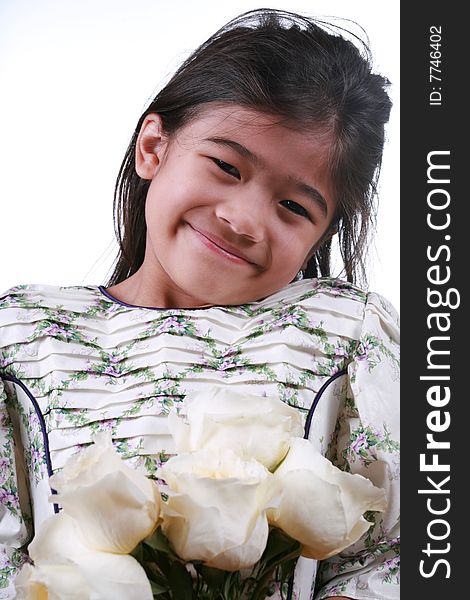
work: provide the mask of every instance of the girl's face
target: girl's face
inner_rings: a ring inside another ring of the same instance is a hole
[[[279,290],[292,281],[328,233],[335,211],[332,182],[327,167],[330,144],[327,134],[303,133],[289,129],[263,113],[231,105],[211,105],[170,138],[164,136],[159,115],[149,115],[142,126],[136,148],[136,168],[141,177],[151,180],[146,203],[147,240],[144,263],[134,277],[141,292],[140,299],[162,307],[188,307],[241,304],[261,299]]]

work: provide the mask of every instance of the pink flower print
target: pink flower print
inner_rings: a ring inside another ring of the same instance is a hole
[[[72,314],[61,310],[58,314],[60,315],[61,319],[62,320],[68,323],[70,323],[71,322],[73,318]]]
[[[16,505],[18,500],[17,497],[8,490],[4,488],[0,488],[0,503],[6,505],[10,504],[11,505]]]
[[[93,310],[95,306],[99,312],[106,313],[106,316],[110,315],[117,312],[121,310],[122,306],[121,305],[110,300],[103,299],[98,297],[90,306],[90,312],[96,312]]]
[[[400,557],[398,556],[394,556],[394,557],[384,562],[385,569],[390,570],[391,570],[398,567],[400,563]]]
[[[112,431],[115,425],[116,421],[115,419],[108,419],[110,420],[105,420],[100,422],[98,425],[98,430],[101,431]]]
[[[0,570],[9,569],[12,565],[12,564],[10,560],[5,551],[1,551],[0,554]]]
[[[1,458],[0,461],[0,484],[3,484],[7,480],[8,476],[8,471],[10,466],[10,462],[9,460],[5,458]]]
[[[333,294],[337,295],[341,295],[343,293],[344,289],[343,287],[339,286],[334,286],[330,288],[330,290]]]
[[[330,376],[332,376],[334,375],[341,370],[340,368],[340,364],[336,364],[331,368],[330,372]]]
[[[337,344],[334,349],[335,355],[338,357],[348,357],[348,353],[347,349],[339,344]]]
[[[276,320],[274,324],[277,326],[281,326],[296,325],[298,324],[300,320],[300,316],[298,314],[292,313],[286,313]]]
[[[374,351],[374,346],[370,340],[366,339],[358,344],[356,359],[361,362],[364,361],[370,361],[372,352]]]
[[[38,416],[37,416],[36,412],[32,412],[28,414],[28,419],[29,427],[32,432],[36,432],[40,429]]]
[[[33,446],[31,449],[31,467],[33,471],[36,471],[37,467],[42,463],[43,456],[42,451],[38,448]]]
[[[44,333],[51,336],[57,336],[61,335],[65,337],[69,336],[70,332],[61,327],[56,323],[55,323],[50,326],[45,329],[44,328]]]
[[[364,339],[366,340],[361,341],[358,347],[358,360],[366,360],[368,359],[368,355],[374,350],[374,346],[369,339]]]
[[[120,376],[121,374],[120,370],[115,367],[115,366],[111,364],[112,365],[107,365],[105,369],[104,369],[102,373],[111,376]]]
[[[329,595],[332,596],[337,596],[341,595],[344,591],[344,587],[340,584],[336,585],[334,585],[334,586],[328,589]]]
[[[167,379],[166,379],[159,383],[159,393],[164,392],[172,388],[174,384],[174,381]],[[151,398],[151,400],[155,401],[157,399],[155,398]]]
[[[236,362],[229,358],[226,358],[219,366],[219,370],[225,370],[233,368],[238,366],[237,365]]]
[[[369,447],[368,440],[366,434],[363,432],[358,435],[356,439],[351,446],[351,450],[356,453],[359,454],[361,450],[369,449],[367,448]]]
[[[11,361],[7,358],[0,358],[0,367],[4,368],[5,367],[9,365]]]
[[[395,580],[398,584],[399,580],[400,556],[395,556],[388,560],[383,564],[382,568],[384,572],[382,576],[383,581],[391,583]]]
[[[378,441],[382,441],[384,440],[384,436],[382,431],[378,429],[374,430],[372,430],[372,434],[377,440]]]
[[[156,331],[159,333],[165,333],[171,330],[180,331],[184,329],[184,325],[181,324],[175,316],[170,316],[162,323],[158,327]]]
[[[186,329],[186,324],[183,322],[177,321],[174,326],[174,328],[175,332],[180,333],[184,333]]]
[[[286,402],[295,397],[295,391],[293,388],[289,387],[286,388],[285,387],[282,393],[283,398],[281,399]]]
[[[54,418],[53,422],[51,417],[51,425],[53,425],[53,427],[58,427],[64,421],[65,415],[63,411],[54,411]],[[52,416],[52,413],[49,414]]]

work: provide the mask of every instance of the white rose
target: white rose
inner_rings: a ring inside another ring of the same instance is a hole
[[[44,521],[28,549],[35,566],[27,565],[23,566],[15,581],[18,599],[25,600],[103,600],[152,600],[153,596],[150,585],[144,570],[132,556],[95,551],[88,547],[74,519],[62,512],[49,518]]]
[[[229,571],[233,571],[251,566],[259,560],[265,548],[268,535],[267,508],[273,506],[271,482],[273,477],[264,466],[254,460],[245,461],[231,451],[203,450],[173,457],[158,471],[169,487],[167,503],[162,504],[163,521],[162,529],[178,555],[185,561],[200,560],[210,566]]]
[[[67,564],[63,565],[47,564],[34,567],[29,564],[25,564],[17,576],[15,582],[17,600],[85,600],[90,598],[90,589],[79,570],[76,566]]]
[[[285,456],[289,448],[289,441],[292,436],[303,436],[302,418],[299,411],[276,398],[243,394],[217,387],[212,393],[202,392],[187,395],[185,399],[186,423],[174,413],[169,414],[169,428],[174,439],[177,452],[184,453],[202,449],[231,449],[246,459],[254,458],[269,469],[273,469]]]
[[[75,519],[89,547],[100,551],[127,554],[133,550],[137,544],[154,530],[158,523],[160,507],[160,496],[157,486],[142,473],[126,465],[113,448],[110,436],[105,433],[94,438],[95,443],[70,459],[61,471],[50,478],[50,484],[59,494],[52,499],[60,504],[66,513]]]
[[[368,530],[371,524],[361,516],[368,510],[383,511],[386,505],[385,495],[383,490],[374,486],[371,481],[357,474],[352,474],[341,471],[314,449],[313,445],[307,440],[297,438],[292,440],[291,448],[285,460],[275,472],[273,478],[280,491],[281,497],[279,510],[269,512],[270,522],[280,528],[303,545],[302,555],[310,558],[325,559],[337,553],[354,543]]]

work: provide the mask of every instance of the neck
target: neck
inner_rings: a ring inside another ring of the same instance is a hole
[[[203,308],[213,306],[210,304],[199,302],[194,298],[187,295],[166,277],[167,281],[162,281],[160,274],[149,272],[151,269],[146,268],[144,263],[138,271],[125,280],[111,287],[107,288],[107,292],[118,300],[130,305],[153,308]]]

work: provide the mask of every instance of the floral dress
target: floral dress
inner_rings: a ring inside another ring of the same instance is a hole
[[[357,543],[326,561],[298,560],[294,584],[272,596],[306,600],[342,595],[357,599],[399,598],[398,480],[399,476],[398,319],[393,307],[377,293],[366,293],[340,280],[325,278],[296,282],[264,300],[245,305],[196,309],[156,309],[127,305],[111,297],[102,286],[15,286],[0,298],[0,598],[14,598],[14,574],[27,558],[25,550],[36,527],[59,507],[49,501],[48,476],[62,467],[68,458],[90,443],[95,431],[110,430],[117,450],[129,463],[154,478],[156,470],[174,451],[166,420],[169,411],[182,403],[187,392],[221,386],[255,395],[276,395],[302,412],[311,442],[341,470],[362,474],[387,492],[388,506],[385,513],[370,512],[365,516],[373,525]]]

